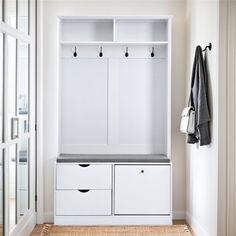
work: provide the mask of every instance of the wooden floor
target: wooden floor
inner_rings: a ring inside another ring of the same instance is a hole
[[[44,225],[36,225],[33,231],[30,235],[31,236],[39,236],[42,231]],[[185,224],[187,223],[183,220],[176,220],[172,223],[175,225],[180,225]],[[189,227],[192,234],[194,236],[194,234],[191,229],[190,227]]]

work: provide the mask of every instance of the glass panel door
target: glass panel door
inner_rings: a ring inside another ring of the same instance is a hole
[[[30,220],[27,217],[29,212],[34,213],[34,203],[35,189],[29,187],[34,185],[35,166],[34,162],[35,130],[29,126],[30,121],[33,127],[35,123],[34,110],[35,83],[34,79],[35,73],[34,37],[29,34],[29,20],[33,18],[31,32],[34,33],[33,25],[34,25],[35,0],[0,0],[0,22],[2,18],[2,12],[5,12],[4,18],[5,24],[0,24],[0,235],[18,235],[17,226],[18,223],[25,224]],[[12,30],[13,26],[17,30]],[[29,14],[30,10],[33,14]]]

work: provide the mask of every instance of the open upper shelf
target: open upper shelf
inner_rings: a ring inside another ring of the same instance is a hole
[[[106,41],[113,41],[113,21],[111,20],[100,19],[94,20],[81,19],[79,20],[64,20],[62,21],[61,30],[61,37],[62,41],[74,41],[85,42]]]
[[[167,41],[168,39],[167,26],[167,20],[146,20],[138,19],[140,20],[127,19],[123,19],[121,20],[116,20],[115,40],[118,41],[130,42],[134,41],[139,42],[146,42],[150,41],[154,42],[159,41]]]
[[[112,44],[121,45],[126,44],[131,45],[144,44],[142,45],[157,44],[168,44],[169,37],[168,26],[168,17],[159,19],[143,19],[127,18],[123,18],[101,19],[103,18],[85,19],[81,18],[77,19],[62,19],[61,30],[61,45],[72,44],[91,45],[89,44],[114,45]]]

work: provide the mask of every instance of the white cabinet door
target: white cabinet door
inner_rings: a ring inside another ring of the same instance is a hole
[[[88,190],[90,191],[84,190],[79,191],[77,190],[58,190],[60,191],[56,191],[56,215],[107,215],[111,215],[111,190]]]
[[[75,189],[111,189],[111,185],[112,175],[111,177],[112,166],[108,164],[101,165],[97,165],[71,164],[58,164],[57,167],[57,186],[56,184],[57,189],[66,189],[70,190]]]
[[[169,165],[115,165],[115,214],[119,215],[139,215],[166,214],[170,214],[171,210],[171,174]]]

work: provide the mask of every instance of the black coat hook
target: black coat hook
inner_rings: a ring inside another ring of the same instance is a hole
[[[126,47],[125,57],[128,57],[129,55],[128,51],[128,47]]]
[[[75,46],[75,50],[73,54],[74,57],[77,57],[76,47]]]
[[[102,47],[100,47],[99,57],[103,57]]]
[[[205,50],[202,50],[203,52],[207,50],[208,48],[211,52],[212,47],[212,43],[208,43],[210,44],[208,45],[203,49]]]
[[[152,47],[151,57],[154,57],[155,55],[154,51],[154,47]]]

